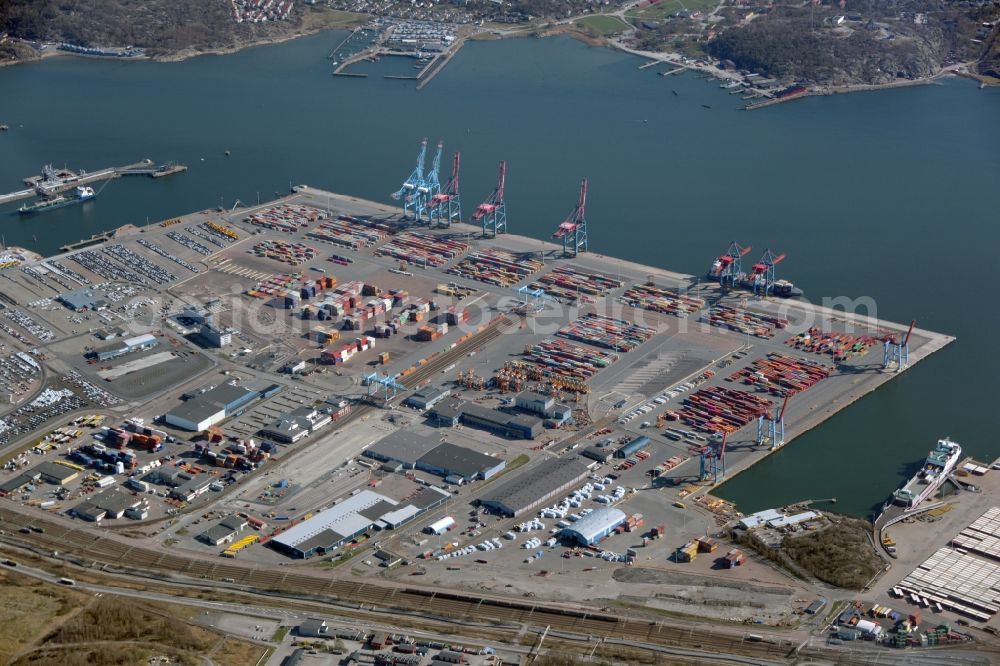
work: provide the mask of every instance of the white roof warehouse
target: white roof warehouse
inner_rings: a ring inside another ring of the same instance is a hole
[[[450,497],[446,491],[432,487],[424,487],[405,504],[370,490],[364,490],[298,524],[271,539],[272,547],[292,557],[305,558],[330,552],[374,527],[389,529],[397,527],[428,509],[438,505]]]

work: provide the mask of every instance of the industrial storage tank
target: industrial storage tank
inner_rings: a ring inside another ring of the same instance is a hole
[[[442,534],[453,528],[456,524],[454,517],[447,516],[427,526],[424,531],[430,534]]]

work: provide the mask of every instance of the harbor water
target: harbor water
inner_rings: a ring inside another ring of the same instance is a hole
[[[934,85],[801,100],[747,113],[739,97],[691,74],[661,77],[668,65],[639,70],[637,58],[563,38],[469,43],[428,87],[416,93],[413,82],[382,79],[401,68],[392,58],[362,65],[369,78],[334,78],[326,56],[345,34],[326,33],[286,43],[175,63],[131,62],[60,57],[0,70],[0,121],[11,128],[0,136],[0,192],[21,189],[21,180],[47,164],[91,171],[148,159],[187,163],[189,172],[160,179],[123,178],[107,183],[94,201],[20,220],[16,204],[0,207],[0,230],[6,242],[51,254],[59,245],[128,223],[143,225],[197,209],[267,200],[299,183],[385,202],[412,169],[421,137],[445,140],[445,171],[453,150],[462,150],[462,191],[467,214],[493,188],[498,159],[508,160],[507,196],[510,231],[545,239],[574,206],[581,177],[590,177],[588,216],[592,251],[698,275],[733,241],[788,253],[778,272],[812,297],[872,297],[879,317],[956,335],[959,340],[724,486],[719,493],[748,511],[810,498],[838,497],[837,510],[866,517],[902,481],[940,436],[948,435],[986,462],[1000,455],[993,404],[1000,365],[992,345],[999,321],[995,295],[996,194],[1000,185],[1000,89],[979,90],[969,81],[951,78]]]

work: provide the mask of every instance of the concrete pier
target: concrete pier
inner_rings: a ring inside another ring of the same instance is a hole
[[[188,168],[184,165],[168,163],[160,166],[154,166],[152,160],[146,159],[139,162],[119,167],[111,167],[92,172],[71,173],[67,176],[54,181],[44,181],[42,176],[33,176],[26,178],[24,182],[32,187],[21,190],[0,195],[0,205],[36,196],[51,196],[87,184],[116,178],[125,175],[146,175],[156,178],[182,172]]]
[[[462,47],[465,40],[460,38],[456,40],[449,50],[442,56],[436,57],[420,74],[421,80],[416,89],[419,91],[425,87],[436,75],[442,71]],[[439,63],[433,70],[428,72],[428,69],[436,63]]]

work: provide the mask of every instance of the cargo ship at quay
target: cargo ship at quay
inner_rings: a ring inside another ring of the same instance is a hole
[[[73,194],[67,195],[60,195],[45,199],[29,204],[22,205],[18,210],[18,214],[23,216],[32,215],[86,202],[94,199],[97,195],[94,189],[88,186],[78,186]]]
[[[919,471],[899,489],[894,492],[891,499],[893,504],[902,507],[907,510],[914,510],[923,502],[934,495],[944,482],[954,470],[962,454],[961,446],[947,438],[938,440],[936,447],[930,452]]]

